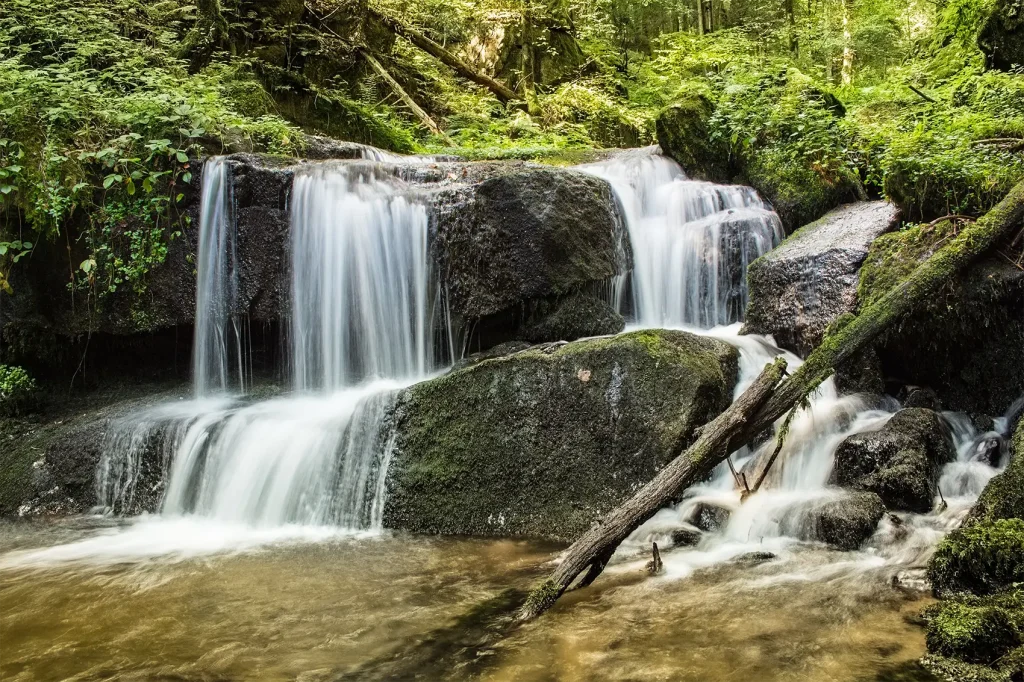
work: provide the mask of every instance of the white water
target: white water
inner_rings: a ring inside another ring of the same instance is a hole
[[[236,388],[241,392],[245,391],[246,370],[242,347],[241,321],[233,313],[237,294],[237,257],[231,169],[230,163],[222,157],[213,157],[203,167],[199,238],[197,256],[197,304],[195,320],[193,363],[193,383],[196,397],[203,398],[215,393],[224,393]]]
[[[775,246],[783,237],[780,220],[751,188],[688,180],[679,165],[661,154],[656,146],[625,153],[605,162],[585,165],[579,168],[609,181],[622,207],[632,248],[633,266],[631,277],[634,316],[640,326],[664,328],[687,327],[708,328],[741,320],[747,305],[746,269],[749,263]],[[624,309],[625,278],[621,278],[614,296],[620,310]]]

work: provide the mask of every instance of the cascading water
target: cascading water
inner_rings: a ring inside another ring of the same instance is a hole
[[[784,237],[778,217],[750,187],[720,185],[690,180],[676,163],[661,155],[657,146],[621,154],[608,162],[584,165],[580,169],[606,179],[613,187],[624,214],[633,253],[632,289],[635,321],[642,327],[691,327],[706,328],[741,321],[747,305],[746,265],[775,246]],[[621,312],[624,282],[619,281],[614,296]]]
[[[213,157],[203,167],[202,181],[200,231],[197,255],[197,299],[193,359],[193,380],[195,395],[201,399],[213,393],[226,393],[235,385],[241,392],[245,391],[246,368],[242,347],[241,321],[233,314],[237,293],[237,255],[231,171],[231,164],[224,157]]]
[[[236,399],[202,400],[156,408],[114,427],[99,471],[101,497],[108,510],[133,510],[143,453],[156,433],[174,445],[163,463],[167,482],[160,509],[163,517],[192,517],[263,529],[297,525],[378,529],[382,524],[385,475],[393,443],[385,422],[396,389],[425,377],[436,365],[435,326],[438,292],[429,267],[427,208],[409,187],[377,166],[356,161],[314,165],[295,174],[292,202],[290,351],[296,395],[250,404]],[[212,158],[205,173],[201,224],[195,384],[197,395],[227,389],[232,350],[225,341],[233,286],[233,240],[229,164]]]

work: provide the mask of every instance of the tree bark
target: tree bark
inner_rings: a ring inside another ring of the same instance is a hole
[[[760,376],[727,410],[701,429],[696,442],[657,474],[655,478],[591,529],[571,546],[566,556],[551,576],[530,595],[519,614],[520,621],[536,617],[549,608],[584,570],[589,569],[585,582],[593,582],[616,547],[638,527],[666,505],[673,501],[687,488],[704,477],[728,455],[727,445],[742,429],[748,418],[759,409],[782,378],[787,363],[780,358],[765,368]]]
[[[971,226],[966,228],[919,266],[903,281],[826,337],[795,373],[779,384],[783,367],[779,360],[767,367],[758,379],[728,410],[702,429],[697,442],[667,466],[646,486],[573,544],[557,569],[531,593],[518,615],[520,620],[532,619],[551,607],[581,572],[589,567],[588,582],[592,582],[620,543],[640,525],[729,455],[746,444],[807,398],[840,364],[865,347],[892,324],[929,298],[974,260],[995,246],[1024,221],[1024,182],[1021,182],[995,207]]]
[[[444,133],[433,119],[427,114],[392,76],[378,60],[367,51],[363,51],[363,55],[375,72],[384,79],[406,105],[432,133],[444,139],[447,144],[453,146],[452,140]]]
[[[373,11],[374,16],[393,32],[409,40],[412,44],[433,56],[453,69],[462,76],[489,89],[503,102],[516,101],[522,100],[514,91],[498,81],[476,70],[448,50],[418,31],[392,18]]]

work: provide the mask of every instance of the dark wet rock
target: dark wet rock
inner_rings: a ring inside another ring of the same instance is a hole
[[[1020,420],[1010,445],[1010,461],[1005,471],[991,480],[982,493],[965,522],[965,526],[982,521],[1013,518],[1024,519],[1024,420]]]
[[[654,476],[691,439],[694,430],[729,403],[736,374],[736,351],[725,344],[682,332],[644,331],[607,338],[544,346],[482,362],[407,389],[399,398],[395,416],[397,435],[388,481],[385,526],[429,533],[536,536],[572,540]]]
[[[727,525],[731,514],[731,509],[708,502],[700,502],[693,509],[688,521],[697,528],[705,532],[714,532],[722,529]]]
[[[941,410],[941,402],[937,394],[931,388],[914,386],[908,386],[905,391],[905,395],[902,400],[903,407],[908,408],[919,408],[928,409],[936,412]]]
[[[987,67],[1007,71],[1024,64],[1024,2],[1020,0],[997,0],[990,5],[991,9],[980,30],[977,41],[979,47],[985,56]]]
[[[884,202],[861,202],[840,207],[794,233],[779,246],[750,265],[748,273],[749,297],[745,329],[747,333],[771,334],[780,346],[804,357],[819,344],[827,327],[845,313],[853,313],[857,307],[858,271],[868,255],[870,245],[879,236],[892,229],[898,220],[898,209]]]
[[[954,460],[956,453],[947,427],[936,413],[922,408],[908,408],[897,413],[880,430],[853,435],[844,440],[836,450],[832,482],[842,487],[874,492],[881,496],[887,507],[894,510],[924,512],[931,510],[939,474],[943,465]]]
[[[773,561],[778,558],[776,554],[769,552],[758,551],[744,554],[737,557],[732,561],[737,563],[752,567]]]
[[[972,445],[971,461],[981,462],[990,466],[996,467],[1000,466],[1005,448],[1005,442],[1002,437],[995,433],[990,433],[978,438]]]
[[[698,545],[705,534],[697,529],[683,528],[672,531],[671,538],[674,546],[679,547],[689,547]]]
[[[885,507],[879,495],[867,492],[845,494],[842,498],[828,501],[814,508],[812,513],[816,538],[840,550],[852,551],[860,547],[866,540],[872,536],[885,512]]]
[[[613,309],[609,303],[596,297],[577,295],[548,304],[546,300],[534,314],[535,321],[527,324],[520,333],[525,340],[534,343],[564,340],[574,340],[582,338],[614,334],[624,331],[625,323],[623,317]]]

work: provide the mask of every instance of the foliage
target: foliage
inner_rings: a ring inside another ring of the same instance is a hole
[[[32,407],[35,403],[37,392],[37,386],[33,378],[21,367],[0,364],[0,415],[16,415]]]
[[[937,592],[949,592],[968,591],[978,594],[986,594],[1010,587],[1017,583],[1024,583],[1024,519],[1001,519],[993,521],[985,521],[955,531],[945,538],[938,548],[929,567],[929,577]]]

